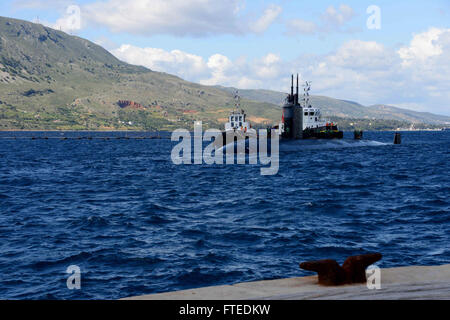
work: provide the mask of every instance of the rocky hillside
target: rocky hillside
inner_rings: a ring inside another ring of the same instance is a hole
[[[216,125],[225,119],[233,103],[233,94],[223,90],[191,83],[169,74],[154,72],[143,67],[134,66],[120,61],[103,48],[87,40],[39,25],[24,21],[0,17],[0,129],[166,129],[191,126],[194,120],[202,120],[210,125]],[[279,108],[268,103],[244,100],[242,104],[250,115],[259,115],[251,120],[255,122],[271,121],[279,117]]]
[[[90,41],[30,22],[0,17],[0,130],[21,129],[63,129],[108,130],[122,129],[145,130],[191,128],[194,120],[201,120],[208,126],[221,127],[233,105],[234,88],[204,86],[186,81],[175,76],[128,64],[117,59],[106,50]],[[343,118],[392,119],[407,121],[437,122],[446,117],[420,114],[398,108],[382,106],[365,107],[356,103],[328,98],[313,96],[313,103],[322,108],[325,114]],[[284,100],[285,93],[264,90],[239,90],[243,98],[241,103],[253,124],[258,125],[270,124],[281,119],[280,103]]]

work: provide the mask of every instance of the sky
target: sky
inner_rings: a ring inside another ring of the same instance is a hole
[[[299,73],[302,80],[312,80],[312,93],[358,102],[365,105],[381,104],[392,105],[418,111],[431,112],[450,116],[450,0],[413,1],[349,0],[333,1],[271,0],[59,0],[1,0],[0,15],[37,22],[90,40],[102,46],[123,61],[176,75],[186,80],[208,85],[221,85],[249,89],[269,89],[288,92],[291,73]]]

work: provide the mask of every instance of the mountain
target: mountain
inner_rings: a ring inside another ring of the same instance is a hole
[[[185,81],[177,77],[164,73],[152,71],[146,68],[127,64],[117,59],[106,50],[90,41],[36,24],[20,20],[0,17],[0,129],[167,129],[192,126],[194,120],[202,120],[209,126],[218,126],[220,122],[225,120],[234,103],[233,94],[222,90]],[[243,99],[242,104],[250,115],[258,115],[250,118],[254,123],[279,119],[279,108],[270,104]]]
[[[222,128],[234,103],[234,88],[206,86],[189,82],[172,75],[125,63],[119,60],[103,48],[89,41],[42,25],[15,19],[0,17],[0,130],[25,129],[130,130],[169,130],[177,128],[191,128],[195,120],[202,120],[206,127]],[[404,125],[405,121],[439,123],[440,119],[450,122],[450,117],[443,117],[430,114],[422,114],[394,107],[380,106],[365,107],[357,103],[318,96],[313,96],[311,101],[334,119],[352,118],[369,119],[396,119],[402,121],[378,122],[378,128],[393,128]],[[281,117],[280,104],[285,97],[284,93],[265,90],[240,90],[242,106],[246,111],[252,124],[261,126],[279,121]]]
[[[438,115],[426,112],[418,112],[406,109],[391,106],[383,105],[364,106],[358,103],[351,101],[341,100],[323,96],[319,96],[311,95],[311,104],[320,108],[323,114],[330,117],[387,120],[395,120],[413,123],[424,123],[437,125],[450,123],[450,117],[446,116]],[[244,90],[231,87],[226,87],[218,86],[216,87],[229,92],[234,92],[238,89],[241,96],[251,100],[265,102],[278,105],[282,105],[287,93],[268,90],[257,90],[248,89]]]
[[[433,114],[428,112],[418,112],[406,109],[385,105],[374,105],[367,108],[371,110],[371,112],[375,113],[378,119],[403,119],[412,123],[421,123],[419,122],[434,124],[450,124],[450,117],[446,116]]]

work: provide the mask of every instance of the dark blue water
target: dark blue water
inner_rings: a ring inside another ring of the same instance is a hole
[[[261,176],[259,166],[243,165],[172,165],[170,158],[171,140],[62,140],[58,139],[38,140],[24,139],[39,133],[15,133],[1,132],[0,137],[0,299],[43,299],[116,298],[204,286],[306,275],[298,266],[299,262],[312,259],[333,258],[340,262],[350,255],[378,251],[384,254],[379,266],[430,265],[450,263],[450,153],[450,132],[408,132],[402,134],[403,145],[392,145],[393,132],[364,133],[364,141],[354,142],[348,133],[345,141],[312,141],[289,143],[281,146],[279,173],[275,176]],[[81,290],[68,290],[66,269],[70,264],[81,267]],[[86,136],[86,133],[65,133],[67,137]],[[95,137],[125,134],[96,133]],[[61,133],[41,133],[59,138]]]

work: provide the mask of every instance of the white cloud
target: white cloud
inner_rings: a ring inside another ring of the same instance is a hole
[[[207,76],[209,73],[209,67],[201,56],[199,56],[178,50],[167,51],[157,48],[141,48],[126,44],[118,48],[111,51],[118,58],[131,64],[144,66],[152,70],[174,74],[186,79],[189,79],[197,81],[203,76]]]
[[[349,21],[355,16],[355,14],[353,10],[350,6],[343,4],[341,4],[339,8],[339,9],[334,8],[334,6],[330,6],[327,8],[325,12],[322,16],[322,20],[324,21],[326,25],[329,25],[334,27],[338,27],[342,26]]]
[[[334,65],[351,69],[361,69],[388,68],[393,62],[391,56],[392,52],[389,52],[383,45],[373,41],[350,40],[343,44],[334,55],[330,55],[327,60]]]
[[[441,55],[443,51],[441,45],[438,41],[440,37],[443,33],[448,32],[448,30],[435,28],[432,28],[426,32],[421,33],[414,36],[411,42],[409,47],[404,47],[399,50],[398,53],[403,60],[404,65],[409,65],[415,60],[419,60],[423,61],[431,57]]]
[[[229,79],[233,77],[233,72],[234,66],[231,60],[227,57],[223,55],[219,54],[213,54],[208,60],[207,65],[209,69],[210,73],[210,78],[200,80],[200,83],[207,85],[215,85],[228,83]]]
[[[82,29],[82,23],[81,10],[79,6],[73,5],[69,5],[65,10],[64,14],[54,22],[50,22],[36,19],[32,22],[39,23],[53,29],[64,31],[64,32],[73,34]]]
[[[280,6],[270,5],[256,21],[250,21],[248,17],[243,14],[244,6],[244,0],[186,0],[182,1],[176,0],[108,0],[99,1],[83,6],[85,17],[89,22],[106,27],[114,32],[124,32],[149,36],[157,34],[166,34],[178,36],[205,36],[219,34],[240,34],[252,32],[259,33],[264,32],[276,19],[282,10]]]
[[[206,85],[215,85],[236,86],[240,88],[259,88],[264,86],[264,82],[260,79],[270,80],[279,78],[282,71],[281,67],[282,63],[281,59],[277,54],[270,53],[259,59],[248,61],[245,57],[241,57],[233,61],[227,57],[221,54],[214,54],[206,59],[200,56],[188,53],[178,50],[167,51],[159,48],[140,48],[127,44],[111,51],[117,58],[132,64],[144,66],[155,71],[165,72],[177,75],[187,80],[197,82]]]
[[[440,112],[450,116],[450,29],[441,29],[431,28],[430,30],[414,35],[409,45],[396,51],[392,48],[388,48],[377,42],[354,40],[345,43],[333,53],[321,58],[309,68],[303,68],[305,77],[313,80],[315,85],[323,94],[335,96],[345,99],[355,100],[365,104],[373,104],[382,103],[409,107],[416,110],[435,112]]]
[[[279,6],[274,5],[270,5],[264,12],[262,16],[253,24],[250,27],[251,30],[257,33],[261,33],[265,31],[275,20],[281,13],[283,9]]]
[[[97,0],[80,6],[82,14],[83,26],[103,26],[116,33],[122,32],[147,36],[162,34],[178,36],[207,36],[221,34],[233,34],[262,33],[268,29],[282,12],[282,7],[270,3],[259,17],[251,18],[249,14],[245,12],[245,0],[125,0]],[[12,5],[19,10],[52,9],[62,13],[73,5],[71,0],[15,0]],[[67,13],[63,13],[61,17],[55,22],[40,22],[50,27],[72,32],[80,29],[74,29]]]
[[[81,30],[82,26],[81,7],[75,5],[71,5],[67,7],[65,14],[61,17],[55,22],[54,26],[56,29],[58,28],[66,32],[75,32],[79,30]]]
[[[269,53],[269,54],[254,62],[252,68],[253,68],[253,72],[258,78],[263,79],[275,79],[279,77],[282,72],[282,61],[279,55],[273,53]]]
[[[239,33],[239,26],[237,22],[237,17],[239,1],[233,0],[225,0],[212,2],[205,0],[187,0],[183,1],[169,0],[106,0],[108,1],[96,2],[85,6],[86,16],[90,21],[106,26],[114,32],[126,32],[138,34],[149,35],[164,33],[180,36],[189,35],[201,35],[219,33]]]
[[[113,52],[117,57],[130,63],[143,65],[158,71],[163,71],[181,76],[187,80],[209,85],[234,86],[240,88],[257,88],[287,91],[289,87],[289,74],[299,72],[302,79],[313,80],[313,93],[359,102],[366,105],[377,104],[388,104],[406,107],[416,110],[450,114],[450,29],[432,29],[413,36],[409,45],[397,50],[374,41],[351,40],[344,43],[333,52],[325,55],[314,55],[302,56],[290,61],[284,61],[277,53],[268,53],[256,59],[250,60],[242,56],[234,60],[218,53],[205,58],[177,50],[169,51],[153,48],[141,48],[125,45]],[[417,39],[428,39],[425,41],[417,41]],[[428,46],[431,40],[432,46]]]
[[[326,33],[335,32],[348,32],[351,30],[343,27],[354,18],[355,14],[354,10],[349,6],[342,3],[337,10],[334,6],[329,6],[321,16],[320,23],[318,23],[297,18],[289,20],[286,24],[287,30],[287,34],[291,35],[306,34]]]
[[[374,41],[351,40],[344,43],[334,52],[321,56],[316,55],[302,56],[292,61],[283,61],[280,56],[274,53],[269,53],[257,59],[249,60],[244,57],[232,60],[221,54],[215,54],[206,58],[179,50],[168,51],[156,48],[141,48],[130,45],[124,45],[112,51],[118,58],[133,64],[143,65],[153,70],[166,72],[177,75],[185,79],[207,85],[217,85],[234,86],[240,88],[261,88],[286,91],[288,87],[288,77],[291,72],[300,72],[303,79],[312,80],[314,93],[356,101],[367,105],[381,103],[395,105],[421,111],[440,112],[450,116],[450,29],[431,28],[427,31],[414,35],[410,43],[397,51]]]

